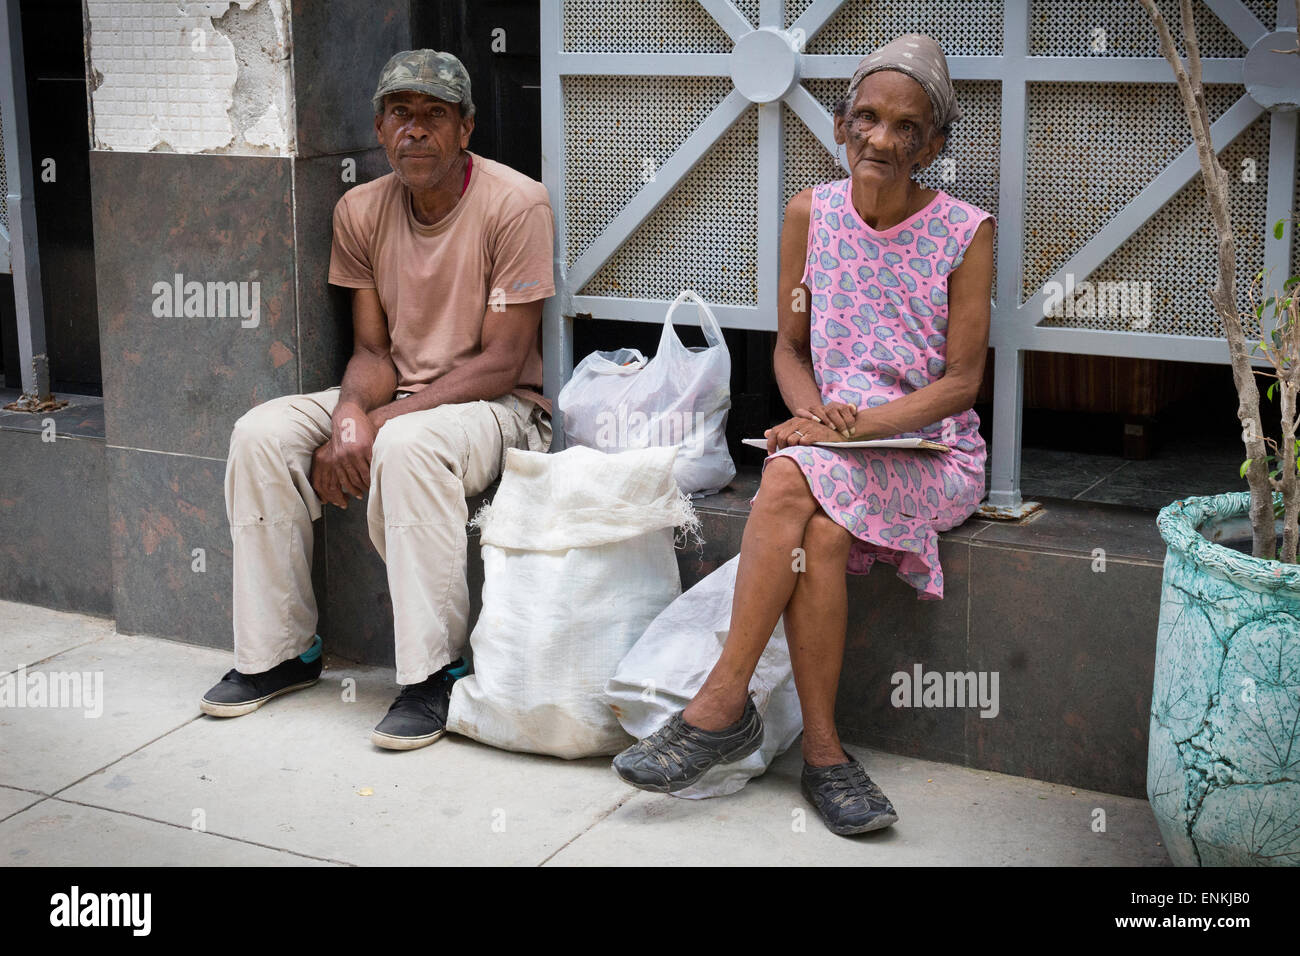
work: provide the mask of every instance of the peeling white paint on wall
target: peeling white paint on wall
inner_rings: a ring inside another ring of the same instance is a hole
[[[130,151],[213,152],[235,154],[292,155],[294,122],[288,14],[283,0],[86,0],[89,23],[87,50],[92,92],[91,115],[95,148]]]

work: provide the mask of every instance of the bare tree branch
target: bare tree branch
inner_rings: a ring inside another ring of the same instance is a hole
[[[1272,486],[1267,461],[1268,452],[1259,409],[1260,399],[1238,307],[1236,284],[1236,249],[1228,196],[1228,176],[1214,150],[1209,117],[1201,81],[1201,65],[1191,0],[1180,0],[1180,17],[1189,58],[1189,68],[1185,67],[1163,16],[1153,0],[1138,0],[1151,18],[1159,37],[1160,50],[1173,69],[1198,156],[1206,196],[1217,237],[1217,275],[1209,297],[1224,326],[1230,352],[1231,368],[1239,400],[1238,417],[1243,427],[1243,440],[1250,463],[1246,475],[1251,497],[1250,518],[1253,534],[1253,556],[1270,559],[1275,557],[1276,539]]]

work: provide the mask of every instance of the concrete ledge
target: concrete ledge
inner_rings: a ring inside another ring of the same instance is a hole
[[[973,518],[939,537],[946,591],[943,601],[923,601],[884,564],[865,576],[850,576],[848,639],[838,705],[840,730],[852,742],[901,754],[1139,797],[1145,794],[1146,743],[1164,549],[1150,510],[1043,497],[1044,510],[1016,524]],[[59,440],[42,443],[40,418],[0,414],[0,455],[8,464],[0,514],[0,598],[115,616],[120,632],[153,634],[229,650],[229,538],[221,502],[222,461],[107,447],[93,432],[103,404],[92,401],[55,414]],[[321,614],[319,629],[332,653],[367,664],[393,665],[392,620],[384,566],[367,538],[364,510],[327,508],[317,527],[314,575]],[[677,553],[685,589],[737,554],[760,470],[746,465],[728,490],[697,501],[705,545]],[[912,675],[920,671],[998,675],[998,713],[981,718],[979,709],[892,705],[898,674]],[[468,565],[472,621],[479,612],[483,574],[476,533],[471,532]],[[207,549],[207,574],[190,573],[194,547]],[[108,501],[108,472],[129,492]],[[466,501],[470,516],[495,488]]]
[[[105,615],[112,614],[111,572],[102,399],[81,396],[64,396],[71,400],[67,408],[39,414],[6,411],[0,407],[0,462],[4,462],[0,506],[0,599],[20,601],[58,609]],[[0,390],[0,406],[19,398],[17,390]]]

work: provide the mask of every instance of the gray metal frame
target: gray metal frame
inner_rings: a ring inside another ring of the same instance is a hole
[[[563,77],[573,75],[664,76],[730,76],[730,55],[713,53],[638,54],[567,52],[562,49],[563,0],[543,0],[541,28],[543,176],[557,216],[556,296],[549,300],[543,313],[546,393],[553,398],[572,372],[572,320],[578,313],[606,319],[661,322],[668,301],[577,294],[750,105],[758,109],[758,307],[713,305],[723,327],[775,330],[776,287],[782,202],[783,121],[780,104],[783,100],[833,156],[832,118],[800,82],[772,104],[754,104],[733,89],[569,268],[566,261]],[[1165,359],[1223,364],[1230,360],[1225,338],[1042,326],[1044,288],[1022,303],[1026,110],[1027,88],[1030,82],[1095,82],[1100,74],[1112,82],[1173,83],[1172,69],[1162,57],[1062,57],[1029,55],[1030,0],[1005,0],[1002,55],[948,57],[954,80],[999,80],[1001,87],[1000,191],[996,289],[989,340],[995,351],[994,423],[988,505],[1013,510],[1021,507],[1020,462],[1024,351],[1039,351]],[[1200,172],[1194,146],[1189,146],[1043,283],[1086,278]],[[1297,113],[1272,113],[1267,209],[1269,223],[1291,215],[1296,173]],[[1239,0],[1201,0],[1248,48],[1268,31]],[[1245,94],[1212,125],[1213,142],[1221,149],[1254,122],[1264,110]],[[861,57],[799,53],[799,79],[850,78]],[[698,0],[734,43],[755,28],[729,0]],[[843,5],[844,0],[815,0],[791,26],[810,41]],[[1242,83],[1241,58],[1208,58],[1203,61],[1204,83]],[[1291,229],[1283,240],[1267,239],[1265,265],[1286,276],[1291,259]],[[784,0],[761,0],[758,26],[784,27]],[[1277,29],[1296,28],[1294,4],[1280,3]]]
[[[22,391],[25,397],[43,400],[49,397],[49,375],[33,190],[34,182],[31,160],[22,39],[18,0],[4,0],[0,18],[0,49],[7,52],[8,67],[0,71],[0,111],[4,128],[3,147],[7,188],[8,235],[0,226],[0,241],[3,245],[3,271],[13,272]]]

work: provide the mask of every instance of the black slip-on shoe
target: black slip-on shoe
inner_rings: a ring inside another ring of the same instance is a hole
[[[671,793],[693,786],[712,766],[735,762],[749,756],[761,746],[764,731],[762,719],[754,704],[752,696],[748,696],[743,714],[736,723],[719,731],[706,731],[686,723],[679,711],[660,729],[618,754],[613,761],[613,769],[626,782],[640,789],[653,792]]]
[[[852,835],[885,828],[898,821],[898,816],[890,801],[866,773],[859,761],[850,755],[849,762],[825,767],[811,767],[805,763],[801,776],[801,788],[804,796],[815,806],[829,830],[839,835]]]
[[[468,668],[462,659],[457,659],[420,683],[404,686],[386,715],[374,729],[371,739],[376,746],[394,750],[409,750],[421,748],[434,742],[445,733],[452,686],[456,679],[467,674]]]
[[[282,662],[269,670],[258,674],[245,674],[232,669],[200,699],[200,708],[203,713],[217,717],[234,717],[246,714],[259,708],[270,699],[317,683],[322,670],[322,639],[317,635],[310,649],[303,654]]]

